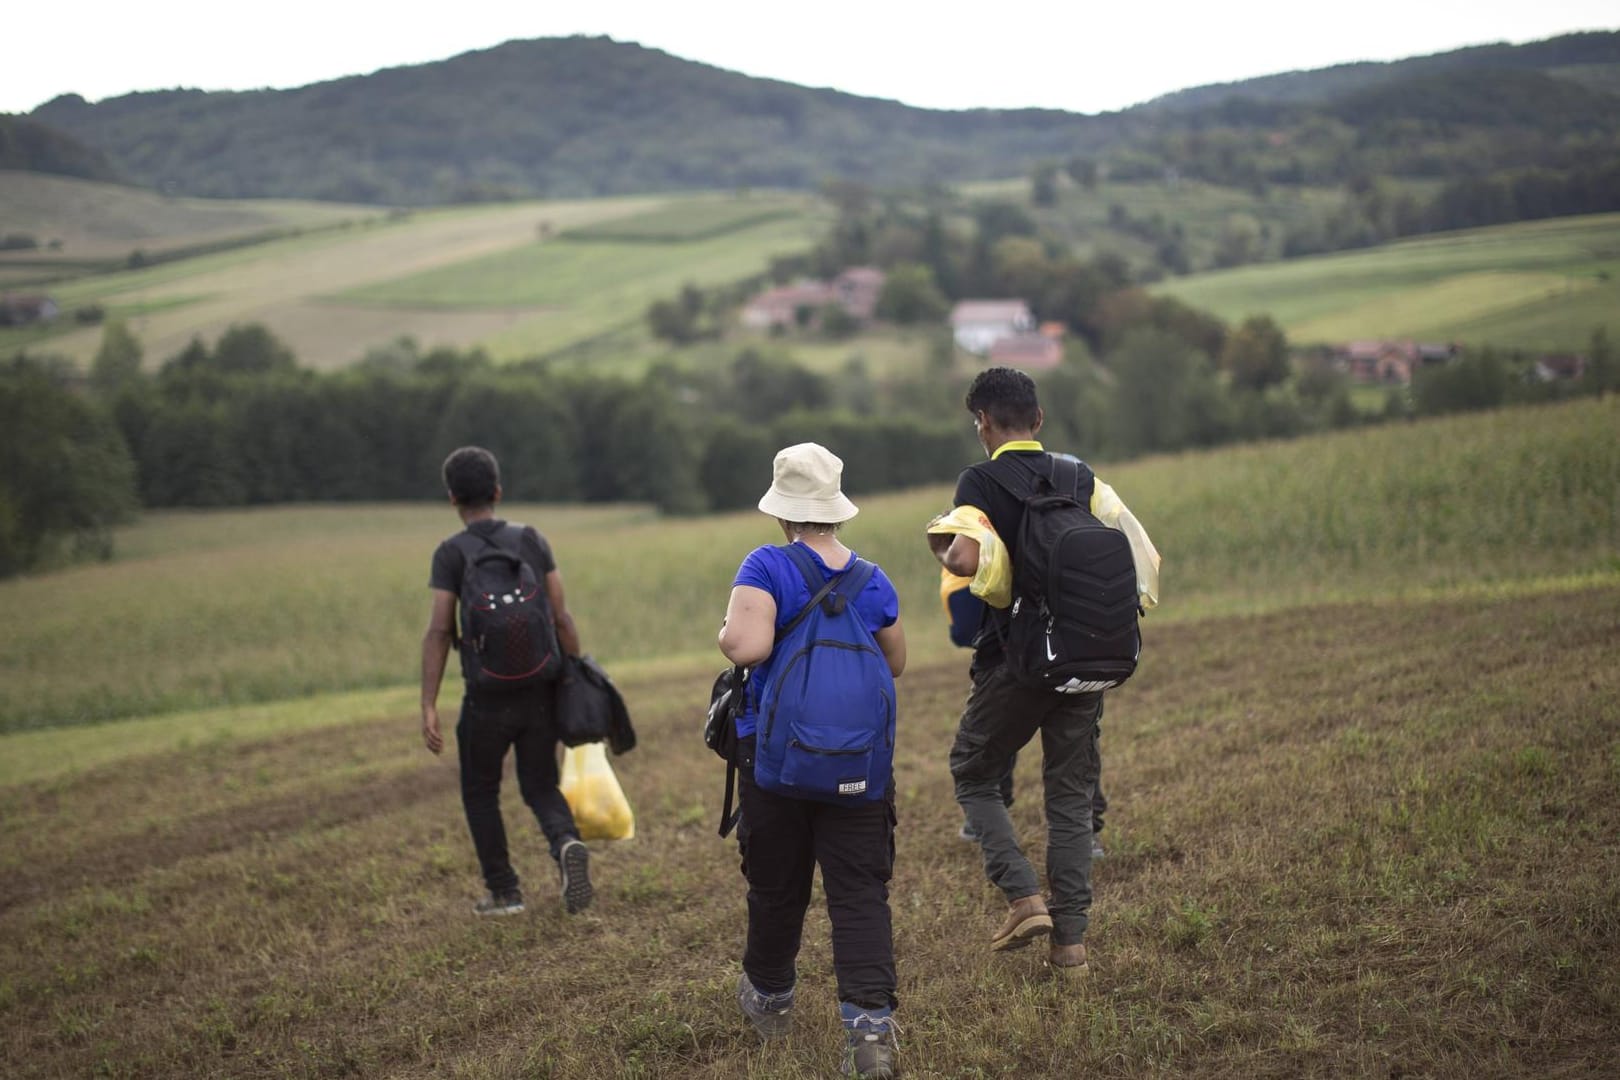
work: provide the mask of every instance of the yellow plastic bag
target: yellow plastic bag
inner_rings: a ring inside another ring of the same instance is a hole
[[[983,511],[971,505],[962,505],[930,521],[926,530],[930,534],[965,534],[977,541],[980,549],[979,565],[969,587],[971,593],[993,607],[1006,608],[1011,603],[1012,571],[1006,549]]]
[[[634,819],[630,805],[606,757],[604,742],[593,742],[565,749],[559,783],[559,787],[572,812],[581,840],[622,840],[634,837]]]

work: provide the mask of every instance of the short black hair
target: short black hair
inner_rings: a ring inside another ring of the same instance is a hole
[[[500,474],[497,459],[489,450],[475,446],[465,446],[452,451],[445,460],[442,469],[443,480],[450,495],[458,506],[476,509],[493,505],[500,482]]]
[[[1025,430],[1033,428],[1040,413],[1036,387],[1032,378],[1025,372],[1007,367],[992,367],[980,372],[969,387],[965,399],[966,408],[971,413],[985,412],[996,427],[1003,430]]]

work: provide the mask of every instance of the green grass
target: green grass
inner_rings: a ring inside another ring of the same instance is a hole
[[[1264,312],[1278,321],[1296,344],[1333,343],[1354,339],[1406,337],[1530,349],[1576,351],[1584,349],[1594,328],[1606,327],[1612,341],[1620,331],[1620,213],[1526,223],[1417,238],[1367,250],[1257,265],[1168,281],[1155,288],[1233,321]]]
[[[789,219],[775,218],[719,235],[680,243],[649,242],[608,244],[556,242],[525,246],[420,274],[347,291],[334,298],[342,302],[416,308],[472,309],[502,307],[533,309],[518,325],[484,341],[496,358],[519,358],[561,350],[627,324],[640,324],[649,303],[674,296],[686,282],[711,287],[763,272],[771,257],[803,250],[814,242],[817,227],[811,218],[798,216]]]
[[[83,278],[53,286],[51,293],[66,311],[92,302],[111,307],[142,306],[147,312],[129,323],[154,366],[180,351],[194,335],[212,340],[233,323],[262,322],[292,346],[303,365],[330,369],[356,361],[370,347],[410,333],[426,344],[473,345],[514,322],[507,314],[470,311],[431,302],[421,308],[350,307],[325,299],[346,290],[476,259],[498,252],[537,247],[542,228],[557,232],[620,215],[635,214],[669,200],[660,197],[517,203],[423,211],[122,272]],[[100,328],[68,329],[52,338],[49,349],[86,366],[100,343]],[[204,301],[175,306],[172,300],[201,296]]]
[[[1563,587],[1620,574],[1620,400],[1611,397],[1141,461],[1100,471],[1143,520],[1164,556],[1165,603],[1152,622],[1378,597],[1484,592],[1547,582]],[[430,552],[457,524],[445,505],[331,506],[154,515],[118,534],[116,562],[0,584],[0,604],[19,615],[0,627],[0,730],[15,730],[407,683],[415,676]],[[710,655],[726,589],[744,552],[776,538],[768,521],[754,511],[696,519],[664,519],[642,509],[517,506],[508,516],[537,525],[552,539],[588,650],[607,662]],[[948,486],[862,499],[862,513],[847,530],[850,543],[885,566],[901,588],[904,610],[919,613],[918,652],[948,648],[930,628],[937,608],[937,569],[920,538],[923,522],[950,503]]]
[[[945,487],[864,499],[846,537],[899,584],[913,660],[900,682],[896,864],[891,890],[906,1076],[1606,1076],[1620,1029],[1620,797],[1620,443],[1614,397],[1100,467],[1150,529],[1164,556],[1164,604],[1147,618],[1141,670],[1109,699],[1103,749],[1111,805],[1088,934],[1092,972],[1079,984],[1053,981],[1038,949],[994,955],[984,943],[1005,909],[957,829],[946,757],[966,688],[965,654],[946,645],[921,523],[949,498]],[[613,764],[636,815],[636,840],[593,846],[597,902],[585,916],[563,915],[543,841],[510,783],[502,794],[513,857],[530,904],[521,919],[475,920],[476,866],[462,818],[453,753],[433,758],[419,745],[413,688],[430,547],[455,524],[444,505],[311,507],[156,515],[121,533],[115,562],[0,584],[0,715],[6,728],[130,714],[131,719],[0,734],[0,1055],[9,1076],[460,1077],[814,1077],[836,1070],[836,1001],[823,896],[811,898],[792,1039],[761,1048],[737,1014],[733,997],[746,905],[734,847],[715,838],[722,772],[696,735],[718,656],[712,640],[737,560],[776,533],[758,513],[668,521],[636,507],[515,507],[552,537],[588,649],[606,661],[628,700],[641,745]],[[1020,756],[1013,819],[1037,867],[1044,861],[1039,753]]]
[[[36,173],[0,170],[0,218],[9,230],[30,233],[43,245],[38,251],[0,254],[0,266],[15,260],[65,263],[68,271],[83,263],[100,264],[109,259],[122,260],[137,248],[153,255],[202,243],[213,243],[285,229],[317,229],[382,217],[387,211],[382,207],[279,199],[210,199],[168,196],[139,188]],[[53,250],[47,247],[54,240],[59,245]]]
[[[1039,948],[993,955],[985,943],[1003,908],[957,828],[945,757],[966,682],[960,654],[916,665],[902,678],[896,869],[891,888],[906,1076],[1203,1077],[1605,1075],[1620,1020],[1620,859],[1611,838],[1620,826],[1620,677],[1611,663],[1620,590],[1613,585],[1515,598],[1367,603],[1168,624],[1154,633],[1137,679],[1109,696],[1104,768],[1112,802],[1088,935],[1092,971],[1081,983],[1055,982]],[[642,745],[613,763],[637,817],[635,841],[593,845],[597,903],[583,916],[564,916],[542,840],[508,783],[504,811],[530,910],[518,919],[476,920],[468,910],[478,887],[451,759],[423,752],[407,702],[332,699],[336,723],[274,730],[257,717],[213,717],[188,740],[171,729],[107,757],[0,788],[0,1048],[12,1076],[771,1077],[801,1080],[835,1073],[838,1038],[827,919],[818,889],[807,917],[792,1038],[763,1048],[737,1013],[733,996],[746,908],[735,848],[714,836],[721,772],[695,734],[708,676],[621,678]],[[1037,866],[1043,859],[1038,752],[1021,757],[1013,818]]]
[[[734,195],[689,200],[619,219],[569,230],[565,235],[566,239],[648,243],[682,243],[711,238],[777,219],[802,215],[810,204],[805,197]]]

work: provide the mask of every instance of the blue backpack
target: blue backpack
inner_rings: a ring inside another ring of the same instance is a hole
[[[753,778],[760,787],[784,795],[830,802],[875,801],[885,798],[892,771],[896,718],[895,684],[887,662],[853,603],[875,573],[876,565],[858,557],[826,583],[814,557],[798,544],[784,548],[802,574],[813,599],[777,640],[768,677],[756,690],[758,731]]]

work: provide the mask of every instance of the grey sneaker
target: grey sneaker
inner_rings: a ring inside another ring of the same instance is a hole
[[[898,1026],[889,1009],[877,1010],[878,1015],[846,1002],[840,1004],[840,1014],[846,1040],[841,1068],[843,1074],[863,1079],[889,1080],[900,1074],[895,1058],[898,1051]]]
[[[976,842],[978,838],[976,832],[968,822],[964,821],[958,831],[958,838],[966,842]]]
[[[570,839],[559,850],[558,861],[561,874],[561,891],[566,911],[570,914],[581,912],[589,906],[594,896],[594,891],[589,878],[589,850],[583,842],[577,839]]]
[[[494,916],[515,915],[523,913],[525,909],[520,890],[516,888],[499,892],[488,892],[474,904],[474,912],[481,916]]]
[[[760,992],[744,972],[740,977],[737,992],[738,1002],[743,1013],[764,1040],[788,1036],[791,1025],[791,1011],[794,1001],[794,989],[769,994]]]
[[[1106,851],[1102,844],[1094,837],[1092,841],[1091,852],[1091,858],[1094,860],[1105,857]]]

